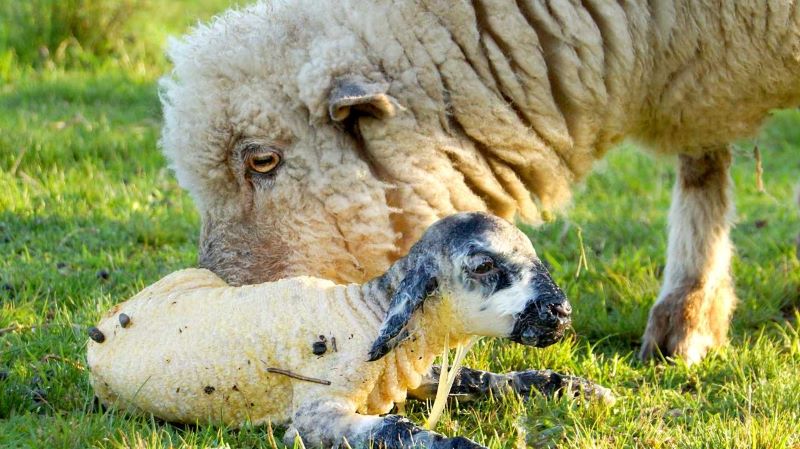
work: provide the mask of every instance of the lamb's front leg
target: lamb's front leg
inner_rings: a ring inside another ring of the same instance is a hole
[[[670,226],[667,261],[661,293],[651,310],[640,353],[642,360],[658,354],[681,357],[690,363],[701,361],[709,349],[725,344],[730,318],[736,299],[730,272],[732,249],[729,237],[731,213],[733,209],[728,170],[731,162],[730,148],[720,146],[699,156],[681,155],[669,218]]]
[[[356,414],[346,403],[321,400],[299,407],[294,415],[292,427],[284,436],[284,444],[293,448],[294,439],[299,436],[307,447],[350,447],[354,449],[427,449],[484,449],[486,448],[464,437],[447,438],[438,433],[421,428],[405,418],[396,415],[374,416]]]
[[[613,403],[616,399],[610,390],[581,377],[560,374],[550,370],[530,370],[497,374],[491,372],[462,367],[456,376],[449,394],[450,398],[465,402],[475,401],[487,398],[491,395],[498,397],[508,394],[517,394],[525,398],[536,392],[551,398],[566,394],[576,396],[582,395],[588,399],[598,399],[606,403]],[[417,400],[434,400],[438,387],[440,371],[439,366],[434,366],[430,372],[424,377],[419,387],[408,392],[409,398]]]

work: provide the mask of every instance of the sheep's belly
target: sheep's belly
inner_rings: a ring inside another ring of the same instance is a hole
[[[163,283],[168,277],[130,300],[115,307],[97,326],[105,336],[103,344],[90,341],[87,357],[96,394],[105,404],[150,413],[167,421],[191,423],[223,423],[236,426],[248,421],[255,423],[272,422],[278,424],[289,421],[292,408],[292,386],[288,378],[266,372],[266,366],[281,366],[283,361],[276,354],[283,343],[252,331],[264,328],[264,307],[259,314],[253,311],[253,298],[232,297],[232,289],[203,288],[188,292],[164,294]],[[123,329],[119,322],[119,313],[130,315],[130,325]]]

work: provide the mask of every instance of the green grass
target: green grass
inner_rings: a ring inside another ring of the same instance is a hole
[[[175,427],[147,417],[95,411],[85,369],[86,327],[94,323],[105,309],[172,271],[195,264],[199,220],[186,193],[179,189],[156,146],[160,121],[155,79],[168,65],[154,53],[168,33],[181,32],[186,25],[223,7],[228,2],[207,0],[197,5],[152,2],[160,13],[131,19],[143,24],[132,49],[75,64],[42,64],[0,59],[0,257],[0,328],[18,327],[0,335],[0,443],[0,447],[58,448],[95,447],[270,447],[266,428]],[[494,447],[585,447],[800,448],[800,292],[800,265],[795,258],[793,240],[800,226],[792,198],[800,166],[800,112],[786,111],[776,114],[757,140],[764,156],[766,194],[756,191],[752,143],[740,142],[733,169],[739,214],[733,238],[738,248],[734,265],[740,303],[734,318],[731,344],[696,366],[640,364],[634,357],[649,307],[658,290],[666,242],[666,215],[674,173],[671,160],[656,160],[627,146],[612,153],[581,188],[569,216],[529,232],[538,250],[552,266],[554,275],[574,303],[575,333],[570,339],[541,351],[498,341],[483,341],[466,360],[469,366],[500,371],[542,367],[589,377],[613,389],[621,399],[611,408],[568,400],[504,398],[450,408],[437,428],[441,433],[466,435]],[[577,276],[580,228],[590,267]],[[409,408],[412,419],[422,423],[427,407],[420,403]],[[0,56],[14,50],[0,46]]]

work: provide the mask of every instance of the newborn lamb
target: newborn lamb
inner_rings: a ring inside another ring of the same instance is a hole
[[[507,221],[482,213],[463,213],[444,218],[430,227],[413,247],[384,274],[364,284],[339,285],[309,276],[233,288],[207,269],[188,269],[171,274],[129,300],[114,307],[91,332],[87,358],[95,391],[103,403],[152,414],[167,421],[191,423],[213,422],[236,426],[245,422],[291,424],[287,444],[298,434],[306,444],[332,446],[346,442],[353,447],[388,447],[468,448],[483,447],[465,438],[446,438],[396,415],[374,416],[390,412],[395,402],[405,402],[407,390],[417,387],[446,342],[455,347],[474,336],[503,337],[524,345],[543,347],[559,341],[570,321],[571,306],[538,258],[528,238]]]

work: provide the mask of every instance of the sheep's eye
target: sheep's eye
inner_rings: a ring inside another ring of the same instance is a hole
[[[495,269],[495,264],[493,260],[489,257],[484,255],[476,257],[472,262],[471,266],[472,266],[471,270],[473,274],[480,275],[484,275],[493,272]]]
[[[261,151],[252,153],[247,156],[247,165],[250,170],[262,174],[266,174],[276,169],[280,165],[281,159],[281,155],[277,151],[271,150]]]

